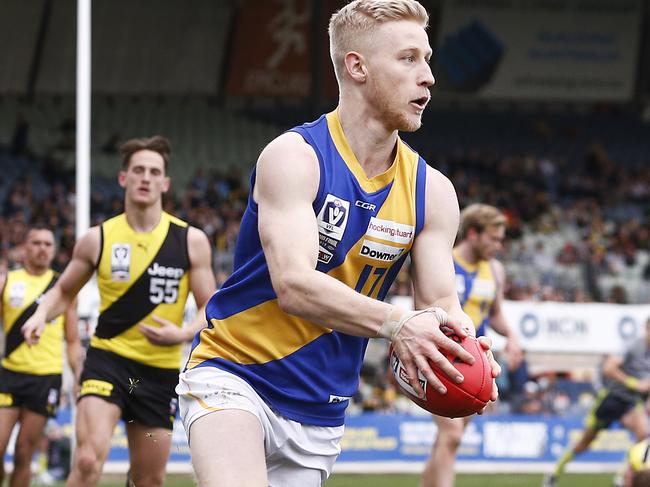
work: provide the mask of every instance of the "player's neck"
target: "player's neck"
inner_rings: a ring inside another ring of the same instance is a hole
[[[143,233],[150,232],[157,226],[160,221],[162,213],[162,203],[150,206],[139,206],[128,202],[125,202],[125,213],[128,224],[134,231]]]
[[[36,276],[40,276],[46,273],[49,269],[49,267],[46,267],[34,266],[27,262],[24,263],[24,268],[26,272],[30,275]]]
[[[475,265],[481,260],[468,242],[463,241],[456,246],[454,250],[455,254],[459,256],[461,259],[469,264]]]
[[[379,121],[372,118],[363,110],[355,110],[353,103],[349,109],[348,105],[342,102],[338,109],[338,113],[342,128],[349,145],[363,169],[369,179],[386,171],[394,162],[397,143],[397,131],[388,132]]]

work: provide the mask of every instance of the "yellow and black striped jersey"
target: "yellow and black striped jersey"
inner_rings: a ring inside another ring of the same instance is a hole
[[[154,367],[178,369],[182,345],[164,346],[153,345],[139,330],[138,325],[142,323],[158,326],[152,319],[152,314],[182,326],[183,313],[189,289],[189,273],[190,263],[187,240],[188,224],[183,221],[163,212],[159,224],[150,232],[137,232],[130,226],[124,213],[106,221],[101,226],[101,250],[97,266],[98,283],[100,298],[100,313],[96,330],[91,340],[92,347],[109,351],[126,358]]]
[[[64,320],[63,316],[58,317],[46,325],[38,344],[30,347],[24,341],[21,328],[27,319],[34,313],[43,294],[53,286],[58,276],[54,271],[48,270],[40,275],[32,275],[24,269],[18,269],[8,272],[2,296],[3,311],[2,315],[5,337],[5,351],[2,366],[7,369],[16,372],[38,375],[58,374],[62,373],[63,324]]]

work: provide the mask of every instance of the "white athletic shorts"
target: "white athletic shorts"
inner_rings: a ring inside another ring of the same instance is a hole
[[[345,426],[329,427],[306,425],[285,418],[270,408],[246,381],[235,375],[214,367],[197,367],[181,373],[176,391],[179,397],[180,416],[188,436],[191,424],[202,416],[209,414],[217,409],[235,409],[248,411],[259,419],[264,435],[268,481],[270,487],[318,487],[327,479],[340,452],[340,442]]]

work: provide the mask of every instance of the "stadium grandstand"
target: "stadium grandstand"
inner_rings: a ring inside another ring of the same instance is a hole
[[[467,429],[459,453],[459,472],[498,474],[531,473],[534,486],[576,436],[601,384],[600,365],[604,355],[620,353],[643,334],[650,304],[650,3],[642,0],[563,0],[547,2],[420,0],[431,14],[430,41],[434,51],[432,68],[437,81],[420,131],[403,136],[431,165],[452,179],[462,208],[477,201],[499,207],[508,218],[507,239],[500,257],[507,275],[505,312],[525,351],[524,365],[498,378],[502,398]],[[326,25],[330,14],[345,2],[341,0],[97,0],[92,3],[92,82],[90,140],[90,225],[96,225],[122,211],[123,195],[115,177],[120,167],[119,143],[129,138],[162,134],[172,142],[171,190],[164,198],[164,209],[203,230],[211,242],[217,286],[224,282],[232,270],[234,248],[248,195],[250,173],[261,149],[279,133],[336,107],[336,87],[327,51]],[[76,198],[76,2],[72,0],[3,0],[0,4],[0,274],[22,265],[24,235],[30,224],[43,224],[53,229],[58,247],[53,267],[61,271],[69,261],[75,241]],[[352,402],[342,454],[331,483],[344,473],[420,473],[436,434],[434,422],[386,381],[386,342],[371,339],[358,393]],[[632,440],[623,428],[608,430],[590,452],[571,464],[568,472],[615,472]],[[182,425],[176,424],[169,472],[192,472]],[[122,475],[128,470],[124,426],[117,428],[106,471]],[[80,330],[86,340],[93,331],[97,315],[97,299],[92,289],[80,299]],[[386,299],[413,304],[407,264]],[[67,405],[58,419],[67,435],[71,430],[71,377],[64,379]],[[610,485],[608,475],[589,485]],[[504,341],[493,335],[497,352]]]

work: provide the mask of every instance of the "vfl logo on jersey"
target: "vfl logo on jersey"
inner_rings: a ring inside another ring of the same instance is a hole
[[[26,286],[25,282],[13,282],[8,291],[9,303],[11,307],[17,308],[22,307],[26,292]]]
[[[367,240],[364,240],[361,247],[360,255],[376,260],[387,262],[392,262],[396,260],[404,253],[405,249],[391,246]]]
[[[349,213],[350,203],[331,194],[328,194],[322,207],[317,217],[319,232],[319,248],[318,261],[327,264],[330,262],[338,245],[342,238],[347,224]]]
[[[350,203],[331,194],[328,194],[324,204],[317,218],[320,230],[336,240],[341,240],[347,224],[349,212]]]
[[[380,219],[372,216],[371,218],[365,235],[400,244],[409,244],[413,240],[414,234],[414,226],[398,223],[393,221]]]
[[[113,281],[128,281],[130,277],[131,245],[127,243],[114,243],[111,248],[111,277]]]

